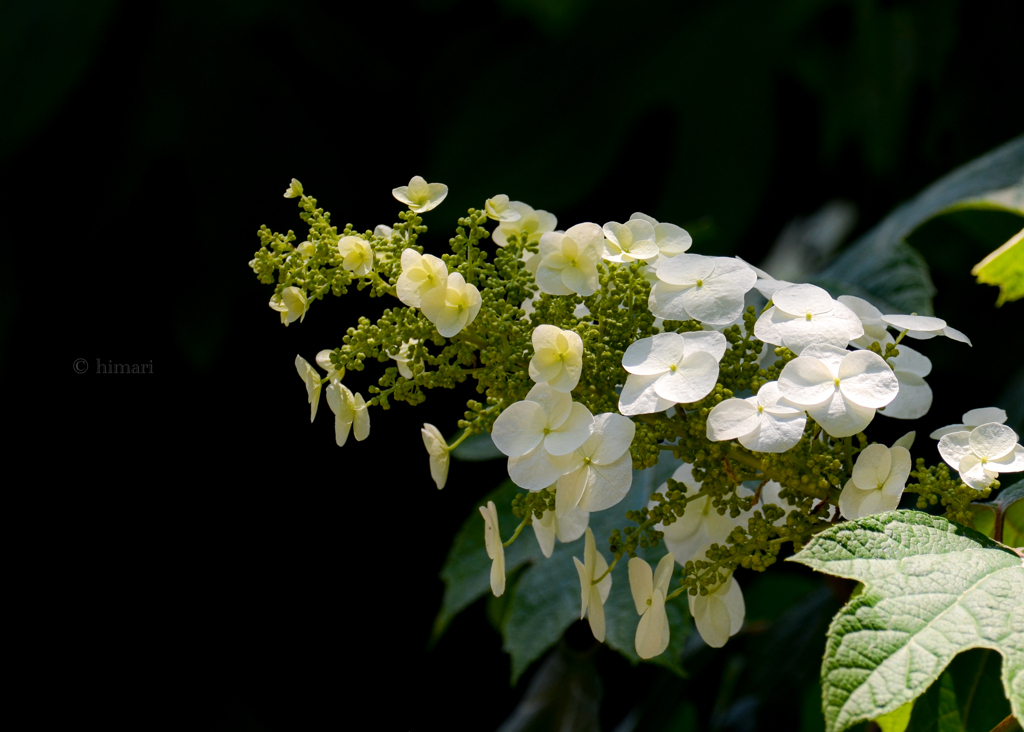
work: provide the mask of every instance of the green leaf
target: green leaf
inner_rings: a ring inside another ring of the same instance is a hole
[[[988,649],[973,649],[957,656],[942,675],[925,693],[915,701],[907,732],[931,732],[938,729],[989,731],[1010,714],[1010,705],[1003,695],[1000,680],[1000,655]],[[956,714],[950,713],[949,702],[955,698]]]
[[[904,732],[907,728],[910,721],[914,702],[908,702],[892,712],[878,717],[875,721],[882,732]]]
[[[1001,543],[1011,547],[1024,547],[1024,499],[1024,479],[1002,490],[992,501],[970,504],[969,508],[974,514],[974,528],[990,538],[995,535],[996,522],[1002,522],[1002,530]]]
[[[1024,562],[1019,555],[972,530],[918,511],[895,511],[847,522],[823,531],[791,559],[822,572],[863,582],[866,589],[839,612],[830,627],[822,669],[823,704],[828,732],[840,732],[857,723],[884,715],[921,695],[937,679],[956,654],[971,648],[990,648],[1003,654],[1002,685],[1018,718],[1024,711]]]
[[[928,690],[914,705],[912,717],[906,732],[964,732],[965,728],[961,716],[955,687],[952,675],[947,671],[940,676],[939,681],[931,686]]]
[[[915,312],[932,315],[931,299],[935,291],[924,260],[904,239],[926,221],[945,212],[970,208],[983,208],[1019,212],[1024,212],[1024,136],[1021,136],[950,173],[901,206],[850,246],[816,275],[815,281],[838,294],[853,294],[867,299],[885,312]]]
[[[972,268],[971,274],[976,276],[979,283],[998,286],[1000,291],[996,304],[997,308],[1007,301],[1013,301],[1024,297],[1024,228],[1019,233]]]

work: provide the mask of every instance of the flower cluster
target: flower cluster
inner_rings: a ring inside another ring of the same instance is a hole
[[[869,442],[864,433],[877,414],[903,420],[921,418],[931,407],[930,360],[901,342],[943,336],[969,345],[968,338],[936,317],[883,312],[859,297],[833,295],[817,285],[780,281],[739,259],[691,253],[692,237],[682,228],[637,212],[623,222],[578,223],[560,231],[555,215],[497,194],[459,220],[448,254],[424,253],[422,215],[443,203],[448,187],[416,176],[392,193],[406,208],[393,226],[339,230],[294,179],[284,197],[297,199],[310,233],[304,242],[260,228],[261,247],[250,264],[262,282],[276,286],[270,304],[285,325],[302,321],[315,301],[356,288],[392,300],[376,323],[362,317],[335,348],[318,353],[315,366],[296,358],[314,420],[323,385],[335,420],[337,445],[369,437],[369,411],[401,402],[420,404],[432,388],[451,388],[472,378],[484,402],[471,401],[454,440],[430,423],[420,430],[431,478],[439,490],[446,485],[452,451],[470,436],[489,432],[521,494],[513,508],[521,524],[503,544],[496,505],[481,506],[492,593],[501,596],[505,587],[505,548],[530,524],[544,557],[552,557],[556,542],[584,542],[578,568],[582,612],[598,641],[605,637],[605,604],[618,561],[627,556],[629,585],[637,612],[636,651],[644,659],[664,653],[671,639],[666,604],[685,594],[698,632],[709,645],[719,647],[743,628],[745,609],[736,569],[765,570],[787,543],[798,548],[833,522],[895,509],[908,490],[930,503],[937,494],[955,518],[963,520],[965,502],[988,495],[1000,473],[1024,470],[1024,452],[1001,409],[972,410],[961,423],[932,433],[943,459],[961,478],[954,482],[945,466],[912,465],[913,432],[890,446]],[[606,538],[611,561],[597,547],[590,516],[622,504],[634,487],[634,471],[650,468],[664,458],[678,462],[673,477],[622,514],[627,524]],[[344,376],[373,360],[389,364],[367,399],[343,385]]]

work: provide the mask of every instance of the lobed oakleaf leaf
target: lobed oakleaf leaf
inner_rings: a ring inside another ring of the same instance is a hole
[[[921,695],[941,674],[956,654],[971,648],[989,648],[1003,654],[1002,685],[1017,718],[1024,714],[1024,561],[1018,554],[978,533],[938,517],[915,511],[893,511],[840,524],[817,535],[803,550],[790,559],[822,572],[860,581],[865,589],[839,612],[830,626],[822,668],[823,710],[828,732],[841,732],[859,722],[879,718]]]

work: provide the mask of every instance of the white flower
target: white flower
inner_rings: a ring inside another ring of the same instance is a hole
[[[661,260],[657,266],[656,274],[659,281],[653,286],[649,299],[649,308],[654,315],[667,319],[682,320],[695,319],[708,324],[724,324],[735,320],[743,311],[745,294],[752,288],[757,278],[753,271],[743,263],[733,258],[711,257],[693,254],[682,254]]]
[[[366,276],[373,268],[373,251],[369,243],[360,237],[356,236],[345,236],[338,241],[338,250],[343,260],[342,266],[345,270],[350,271],[359,276]]]
[[[556,495],[556,514],[563,517],[577,507],[589,513],[606,509],[618,503],[628,494],[632,479],[632,460],[629,450],[635,434],[635,424],[620,414],[602,413],[593,418],[591,435],[572,453],[572,463],[567,472],[558,479]]]
[[[317,410],[320,397],[321,387],[321,378],[314,368],[304,359],[297,354],[295,361],[295,365],[300,378],[302,378],[305,384],[307,392],[308,402],[311,406],[311,422],[314,420]]]
[[[604,259],[613,262],[631,262],[635,260],[652,260],[659,255],[659,249],[655,241],[654,226],[645,220],[634,219],[622,224],[615,222],[609,222],[604,225],[605,246]]]
[[[872,420],[875,410],[892,402],[899,390],[899,382],[888,365],[879,355],[867,350],[850,352],[833,346],[808,346],[802,355],[786,364],[778,380],[779,389],[782,395],[805,410],[833,437],[852,436],[863,430]]]
[[[930,373],[932,366],[931,361],[921,353],[905,345],[899,345],[899,355],[891,359],[894,374],[899,382],[899,392],[894,400],[884,408],[879,410],[883,416],[901,419],[917,419],[928,413],[933,400],[932,388],[923,380]]]
[[[1017,434],[1005,425],[994,422],[980,425],[971,431],[956,432],[944,435],[939,441],[938,448],[943,459],[960,474],[961,481],[978,490],[989,486],[997,477],[999,473],[1024,471],[1024,447],[1017,443]]]
[[[524,400],[509,405],[496,419],[492,429],[492,439],[500,451],[509,456],[508,468],[511,479],[518,485],[529,490],[538,491],[549,486],[572,468],[575,461],[572,453],[590,438],[594,417],[584,405],[573,402],[569,394],[556,391],[546,384],[538,384],[533,387]]]
[[[304,241],[296,247],[295,251],[303,262],[307,261],[315,253],[316,247],[310,241]]]
[[[750,515],[746,512],[733,519],[726,510],[724,514],[719,514],[712,504],[711,495],[688,502],[684,514],[668,525],[659,523],[654,528],[663,532],[665,545],[680,564],[702,557],[706,548],[712,544],[725,544],[728,537],[737,526],[746,526]],[[672,479],[685,485],[689,492],[695,493],[700,491],[700,484],[695,481],[692,474],[692,465],[683,463],[673,474]],[[745,496],[752,494],[747,488],[739,488],[738,493]],[[663,493],[668,490],[666,482],[658,489]]]
[[[486,200],[485,205],[485,212],[488,217],[499,222],[517,222],[521,217],[521,213],[517,208],[510,205],[509,196],[501,194]]]
[[[472,284],[466,283],[462,275],[457,272],[449,275],[444,286],[435,288],[424,293],[421,299],[421,308],[423,313],[436,327],[439,334],[447,338],[453,337],[474,321],[481,307],[481,297],[477,288]]]
[[[947,426],[934,431],[930,434],[930,438],[938,440],[943,436],[954,432],[965,431],[969,432],[982,424],[993,423],[1004,424],[1007,419],[1007,414],[1004,410],[994,407],[972,409],[962,416],[963,424],[956,424]]]
[[[532,341],[535,353],[529,364],[529,373],[532,380],[538,383],[546,383],[557,391],[569,393],[577,386],[582,370],[583,343],[581,337],[574,331],[564,330],[552,325],[543,324],[536,327],[532,335]]]
[[[450,449],[440,432],[434,425],[425,423],[421,431],[422,438],[429,455],[429,460],[431,476],[440,491],[445,485],[448,473],[450,460]]]
[[[447,195],[448,189],[446,185],[438,183],[427,183],[421,176],[414,176],[410,181],[408,186],[403,186],[393,189],[393,195],[396,199],[405,204],[413,211],[417,213],[423,213],[434,208],[442,202]]]
[[[321,381],[340,381],[344,376],[345,372],[344,368],[336,370],[330,359],[332,351],[328,349],[319,351],[315,359],[318,366],[322,369],[327,372],[327,376]]]
[[[412,368],[409,364],[414,360],[409,353],[415,345],[419,342],[417,339],[408,339],[402,343],[397,354],[388,353],[389,357],[396,361],[400,375],[408,379],[412,379],[414,375]]]
[[[297,320],[302,321],[308,308],[308,304],[306,294],[296,286],[290,286],[283,289],[280,295],[271,298],[269,305],[272,309],[280,313],[281,323],[286,326]]]
[[[584,563],[577,558],[573,557],[580,579],[582,599],[581,620],[589,614],[589,623],[594,636],[598,641],[603,642],[605,637],[605,617],[603,605],[609,594],[612,582],[610,573],[595,585],[592,581],[605,574],[608,564],[602,555],[598,553],[592,531],[588,527],[585,531]]]
[[[436,288],[442,287],[446,284],[448,276],[447,265],[440,259],[432,255],[422,255],[412,249],[407,249],[402,252],[401,259],[402,272],[396,284],[397,295],[401,302],[410,307],[420,307],[423,295]]]
[[[715,331],[699,331],[683,333],[662,333],[636,341],[627,348],[623,356],[623,367],[629,373],[620,395],[619,410],[624,416],[662,412],[677,403],[692,403],[705,397],[714,387],[719,374],[719,362],[724,354],[727,344],[725,336]]]
[[[734,257],[752,270],[758,278],[754,285],[754,289],[756,289],[766,298],[770,300],[776,291],[784,287],[792,286],[794,283],[782,280],[777,280],[765,271],[743,260],[739,257]]]
[[[767,453],[784,453],[800,441],[806,424],[806,416],[802,407],[795,406],[781,395],[777,382],[768,382],[760,388],[757,395],[745,399],[733,398],[722,401],[713,408],[707,417],[707,436],[709,440],[718,441],[737,440],[750,450]]]
[[[301,196],[303,192],[303,188],[300,182],[296,179],[292,178],[288,188],[284,191],[284,198],[293,198]]]
[[[888,330],[888,325],[882,320],[883,314],[868,301],[852,296],[844,295],[837,298],[837,301],[848,307],[860,320],[864,331],[863,335],[850,342],[857,347],[866,349],[870,347],[872,343],[877,342],[883,349],[889,343],[893,343],[894,339]]]
[[[392,227],[382,224],[376,226],[373,231],[374,236],[390,240],[393,235],[393,231]]]
[[[538,543],[545,557],[550,558],[553,551],[556,536],[561,543],[568,543],[574,541],[582,536],[588,525],[590,513],[576,507],[561,517],[556,516],[556,511],[546,510],[540,520],[534,517],[532,524]]]
[[[947,325],[944,320],[929,316],[888,314],[882,316],[882,320],[889,325],[901,330],[907,330],[907,337],[918,339],[930,339],[940,335],[948,337],[954,340],[972,345],[967,336],[961,332]]]
[[[637,612],[641,616],[635,638],[635,648],[640,658],[649,659],[659,655],[667,649],[670,639],[669,623],[665,608],[666,597],[668,593],[675,562],[674,556],[670,552],[660,560],[653,574],[649,564],[638,557],[630,558],[628,565],[628,571],[631,591]]]
[[[599,286],[597,266],[604,250],[602,229],[595,223],[582,223],[572,227],[563,234],[549,232],[542,235],[539,245],[540,259],[536,274],[536,280],[541,292],[553,295],[564,295],[575,294],[586,296],[594,294]]]
[[[485,522],[485,546],[488,556],[492,561],[490,576],[490,585],[494,596],[499,597],[503,594],[505,587],[505,564],[504,549],[500,536],[500,528],[496,508],[494,502],[489,500],[486,508],[481,506],[479,509]]]
[[[352,428],[357,442],[367,439],[370,429],[369,414],[363,397],[358,392],[354,395],[348,388],[339,382],[332,382],[327,389],[327,397],[329,405],[335,415],[336,444],[343,447]]]
[[[899,446],[889,447],[875,443],[867,447],[859,454],[850,479],[843,488],[839,498],[839,508],[845,519],[854,520],[866,516],[896,509],[906,485],[912,466],[911,456],[906,448]]]
[[[778,289],[773,296],[773,306],[760,315],[755,325],[755,336],[764,342],[786,347],[798,354],[811,345],[828,345],[844,349],[849,342],[861,338],[864,334],[864,328],[859,317],[847,306],[835,300],[822,288],[807,284],[798,284]]]
[[[718,648],[724,646],[730,637],[738,632],[742,627],[745,615],[745,602],[738,582],[730,575],[725,581],[717,585],[705,595],[688,595],[689,607],[699,633],[706,644],[711,647]]]
[[[642,213],[638,212],[631,215],[630,220],[639,220],[649,222],[654,228],[654,242],[658,247],[661,257],[674,257],[687,251],[692,244],[692,238],[685,230],[676,225],[668,223],[660,223],[652,217]]]
[[[557,219],[554,215],[542,210],[536,210],[524,203],[517,201],[509,201],[509,207],[519,212],[520,218],[515,221],[500,221],[498,226],[492,234],[492,239],[497,246],[504,247],[508,245],[508,237],[515,236],[519,241],[519,245],[523,244],[522,237],[525,232],[527,244],[538,242],[543,234],[555,231],[557,224]]]

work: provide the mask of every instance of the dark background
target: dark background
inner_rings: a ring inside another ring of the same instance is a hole
[[[505,473],[502,463],[454,465],[445,491],[433,489],[417,427],[428,420],[451,434],[472,390],[373,413],[370,439],[336,448],[326,403],[313,426],[293,360],[339,344],[345,328],[382,307],[360,294],[316,303],[303,323],[283,329],[249,267],[259,225],[304,233],[293,202],[280,196],[292,175],[342,224],[365,229],[394,221],[399,208],[389,191],[417,174],[450,186],[445,204],[426,215],[428,252],[440,253],[460,213],[499,191],[557,214],[561,228],[582,221],[624,220],[636,209],[691,229],[699,252],[761,260],[786,223],[838,198],[855,203],[859,216],[851,240],[935,179],[1022,132],[1019,47],[1024,5],[1017,3],[731,0],[697,3],[537,0],[332,3],[237,0],[142,2],[39,0],[0,5],[0,157],[8,184],[0,208],[7,236],[0,278],[0,372],[10,390],[11,526],[15,603],[26,612],[16,632],[29,649],[19,673],[43,727],[60,715],[110,729],[283,730],[349,727],[367,717],[383,729],[494,729],[511,712],[529,679],[508,687],[508,661],[480,603],[468,609],[431,651],[426,646],[443,587],[436,577],[454,530]],[[923,250],[939,290],[935,313],[974,338],[975,349],[931,341],[936,402],[918,434],[957,420],[967,408],[1008,401],[1012,379],[1019,379],[1021,302],[994,309],[995,290],[974,284],[969,271],[1015,223],[980,224],[968,214],[935,223]],[[604,682],[602,728],[611,729],[654,689],[670,697],[712,698],[732,656],[700,656],[701,673],[684,683],[600,649],[595,657]],[[701,725],[741,730],[760,723],[756,711],[724,715],[700,706]],[[154,365],[147,375],[97,375],[96,361]],[[801,700],[793,697],[771,719],[798,729]],[[345,379],[363,394],[375,378],[369,371]],[[905,431],[882,420],[877,440]]]

